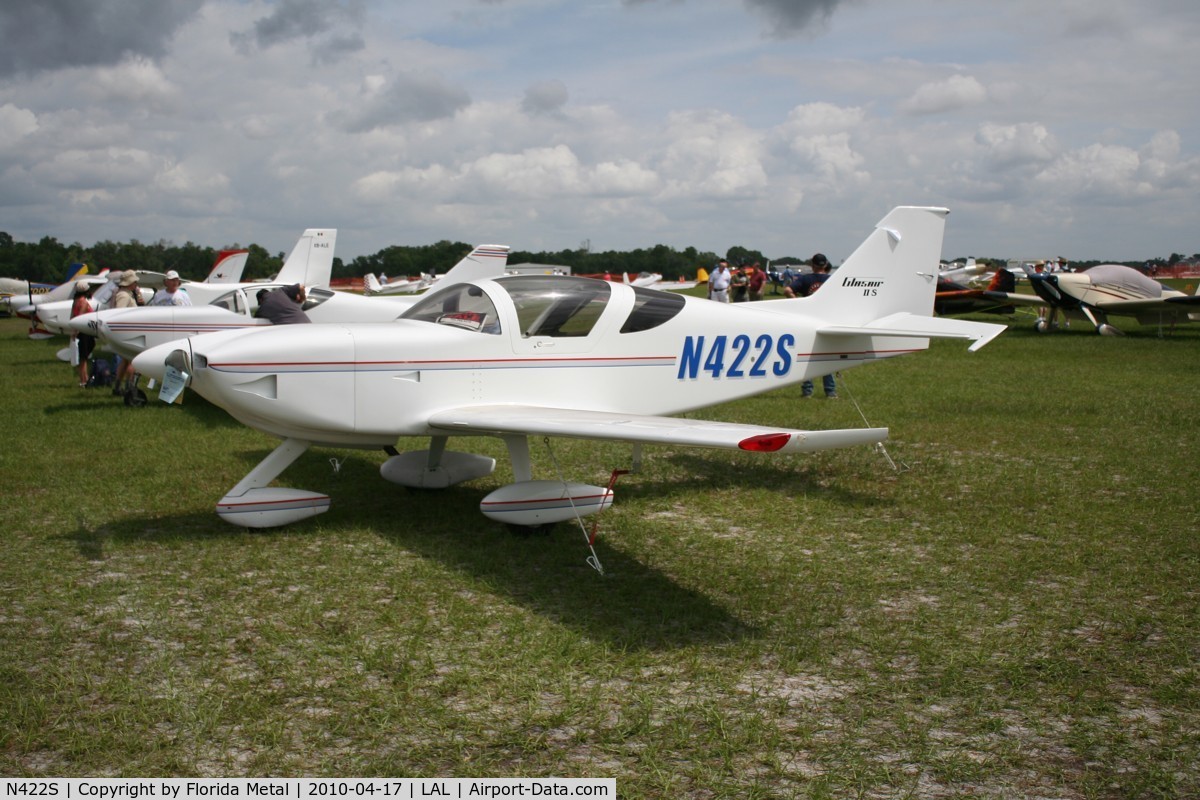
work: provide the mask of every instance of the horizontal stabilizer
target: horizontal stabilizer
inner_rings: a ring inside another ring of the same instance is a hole
[[[874,321],[864,326],[830,326],[819,328],[817,333],[821,335],[842,337],[859,336],[882,336],[916,338],[958,338],[975,340],[968,349],[973,352],[979,349],[1006,330],[1004,325],[938,317],[933,317],[901,312]]]
[[[736,423],[668,417],[515,405],[494,405],[457,408],[435,413],[427,423],[436,430],[459,435],[494,434],[537,435],[770,452],[807,452],[881,442],[887,439],[887,428],[806,431]]]

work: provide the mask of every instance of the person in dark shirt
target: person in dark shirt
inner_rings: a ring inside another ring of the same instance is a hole
[[[307,297],[303,285],[295,284],[270,291],[261,301],[255,316],[267,319],[273,324],[285,324],[312,323],[302,308]]]
[[[812,272],[803,274],[798,277],[784,289],[785,295],[790,298],[797,297],[807,297],[813,295],[830,276],[830,267],[827,257],[821,253],[817,253],[811,258]],[[837,399],[836,384],[834,376],[831,374],[823,376],[823,389],[827,399]],[[814,390],[813,381],[807,380],[801,384],[802,398],[812,397]]]

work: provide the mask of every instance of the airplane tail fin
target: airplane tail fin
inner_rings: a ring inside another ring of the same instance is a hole
[[[436,287],[440,288],[455,284],[479,279],[501,277],[505,270],[510,247],[505,245],[493,245],[488,244],[477,246],[437,281]]]
[[[365,292],[366,295],[371,295],[379,293],[382,289],[382,285],[374,273],[368,273],[364,276]]]
[[[337,229],[306,229],[285,262],[276,278],[276,282],[290,284],[299,283],[309,287],[328,287],[332,276],[332,270]]]
[[[827,322],[817,333],[829,336],[885,336],[909,339],[949,338],[974,339],[971,350],[976,350],[1005,330],[1006,326],[932,317],[947,209],[928,207],[896,207],[876,225],[875,229],[811,297],[779,302],[780,310],[812,316]]]
[[[249,250],[224,250],[219,252],[213,267],[204,282],[211,284],[241,283],[243,273],[249,256]]]

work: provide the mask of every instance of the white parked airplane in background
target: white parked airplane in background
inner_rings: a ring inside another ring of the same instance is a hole
[[[364,294],[373,295],[413,294],[421,291],[427,287],[431,278],[424,275],[418,279],[398,279],[384,283],[373,273],[367,273],[364,277]]]
[[[249,255],[249,250],[220,250],[208,276],[202,281],[182,280],[181,287],[190,293],[197,285],[214,286],[240,283]],[[148,270],[137,270],[140,288],[162,289],[166,277],[165,273]]]
[[[448,272],[440,276],[423,273],[419,279],[398,279],[384,283],[372,273],[364,275],[364,294],[371,295],[412,294],[433,289],[449,283],[444,283],[448,276]],[[482,264],[492,259],[506,266],[510,247],[495,245],[478,245],[467,257]],[[456,278],[457,281],[464,278]]]
[[[267,485],[312,445],[384,449],[394,454],[381,466],[382,477],[405,486],[439,488],[491,474],[495,459],[446,449],[451,436],[494,435],[506,442],[516,481],[484,497],[479,508],[490,518],[525,526],[549,524],[602,510],[612,503],[611,488],[533,479],[529,436],[585,438],[788,453],[875,443],[886,440],[887,429],[801,430],[667,416],[731,401],[878,360],[926,349],[931,338],[969,338],[975,351],[1006,329],[1001,325],[931,317],[947,209],[900,207],[891,211],[815,297],[732,305],[580,277],[512,276],[451,286],[423,297],[397,321],[386,324],[295,325],[201,335],[145,351],[134,362],[139,372],[166,380],[160,399],[172,401],[186,384],[248,426],[281,438],[282,443],[219,501],[216,512],[229,522],[248,527],[272,527],[326,512],[331,498],[316,492]],[[429,449],[395,454],[398,437],[430,437]]]
[[[331,279],[337,229],[307,229],[302,235],[287,258],[274,282],[188,282],[184,286],[193,304],[207,304],[225,296],[238,287],[252,293],[263,287],[271,288],[299,283],[306,286],[327,287]],[[70,315],[73,300],[39,305],[37,312],[38,320],[51,332],[69,334],[72,328]],[[133,309],[109,309],[112,285],[97,292],[93,297],[93,305],[100,310],[141,311],[150,307],[144,306]],[[239,279],[249,251],[234,251],[246,252],[246,256],[231,256],[228,264],[219,272],[231,275],[236,268]],[[153,284],[155,275],[160,286],[162,273],[139,273],[139,278],[146,274],[151,276],[147,285],[138,284],[144,297],[148,303],[154,292],[148,286]],[[115,281],[120,277],[120,272],[108,276]],[[218,274],[219,261],[210,275]]]
[[[131,358],[148,348],[196,334],[271,325],[268,320],[255,317],[258,292],[291,284],[278,281],[264,284],[245,284],[229,289],[206,305],[178,306],[150,306],[122,309],[109,309],[73,318],[68,325],[75,330],[96,336],[99,342],[125,357]],[[348,322],[385,322],[394,320],[421,297],[416,295],[370,298],[347,292],[336,292],[326,288],[310,288],[304,310],[313,323]],[[441,278],[446,285],[481,278],[496,277],[503,275],[509,247],[497,245],[482,245],[475,248]]]

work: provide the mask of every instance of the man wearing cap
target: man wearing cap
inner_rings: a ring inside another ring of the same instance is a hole
[[[784,293],[788,298],[812,296],[830,276],[830,265],[826,255],[817,252],[810,260],[812,272],[801,275],[784,289]],[[823,390],[827,399],[837,399],[836,384],[833,374],[823,375]],[[802,381],[802,398],[811,398],[814,392],[814,383],[810,380]]]
[[[158,290],[150,301],[150,305],[155,306],[171,305],[176,306],[188,306],[193,305],[186,290],[181,287],[181,278],[175,270],[171,270],[166,273],[164,280],[164,288]]]
[[[288,285],[270,292],[261,301],[255,316],[267,319],[274,325],[284,324],[307,323],[311,322],[302,307],[307,298],[304,288],[301,284]]]

